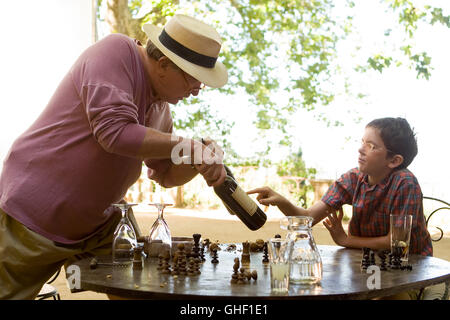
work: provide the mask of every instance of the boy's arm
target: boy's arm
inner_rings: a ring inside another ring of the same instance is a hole
[[[314,218],[313,225],[319,222],[333,211],[332,207],[329,206],[322,201],[319,201],[309,208],[305,209],[294,205],[287,199],[270,188],[268,187],[263,187],[248,191],[247,194],[258,194],[257,199],[262,205],[273,205],[278,207],[282,213],[286,216],[310,216]]]
[[[370,248],[376,250],[385,250],[390,249],[390,237],[388,233],[386,236],[374,237],[359,237],[348,235],[346,243],[342,246],[349,248]]]
[[[323,223],[324,226],[329,230],[330,234],[337,245],[349,248],[369,248],[377,250],[384,250],[390,248],[390,239],[389,232],[387,235],[378,237],[360,237],[351,235],[350,233],[347,235],[344,230],[342,224],[343,212],[342,207],[337,215],[336,212],[331,213]]]

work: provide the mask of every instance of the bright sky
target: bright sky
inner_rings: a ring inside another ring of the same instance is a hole
[[[417,133],[419,153],[410,168],[418,177],[425,194],[450,200],[450,171],[447,167],[450,162],[449,134],[448,130],[449,110],[448,75],[450,71],[450,63],[448,57],[450,53],[450,33],[447,28],[436,26],[420,30],[417,34],[417,44],[431,56],[434,69],[430,81],[415,79],[415,72],[400,68],[389,70],[383,74],[371,73],[361,78],[359,84],[370,96],[360,104],[345,99],[337,100],[336,110],[343,110],[347,106],[359,110],[363,119],[360,125],[350,124],[342,128],[329,128],[314,120],[311,113],[301,112],[293,119],[294,145],[301,146],[308,166],[318,168],[320,178],[335,178],[348,169],[357,165],[357,147],[366,123],[377,117],[394,116],[406,117]],[[2,38],[0,66],[1,73],[0,82],[2,105],[0,109],[0,159],[3,159],[15,138],[27,128],[42,111],[61,79],[81,52],[91,44],[91,0],[41,0],[3,1],[0,12],[0,27]],[[382,12],[376,14],[376,8],[367,7],[369,2],[364,1],[354,22],[361,34],[360,41],[373,46],[372,34],[382,26]],[[230,116],[238,114],[234,139],[242,141],[237,147],[239,152],[251,152],[254,141],[244,139],[249,125],[242,108],[245,102],[236,97],[232,99],[237,109],[223,105]],[[450,2],[444,0],[433,1],[433,5],[443,7],[445,14],[450,14]],[[346,142],[346,136],[351,136],[353,142]],[[282,153],[273,154],[282,157]]]

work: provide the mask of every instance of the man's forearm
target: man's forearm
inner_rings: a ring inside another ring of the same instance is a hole
[[[165,172],[164,177],[162,184],[164,187],[169,188],[182,185],[190,181],[198,174],[197,170],[193,169],[190,164],[184,164],[176,165],[172,163],[168,170]]]
[[[180,138],[170,133],[166,133],[150,128],[146,128],[146,132],[143,143],[138,151],[137,157],[138,156],[144,159],[170,159],[171,157],[173,148],[184,139]]]

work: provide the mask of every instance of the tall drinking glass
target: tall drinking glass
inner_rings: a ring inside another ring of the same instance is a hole
[[[405,264],[408,262],[411,231],[412,225],[412,215],[394,215],[390,214],[390,230],[391,250],[391,254],[395,257],[399,257],[401,262]]]
[[[165,206],[170,206],[173,204],[157,203],[151,203],[150,205],[156,206],[158,210],[158,217],[154,223],[150,231],[149,240],[148,238],[149,246],[149,256],[153,257],[157,257],[161,253],[166,251],[171,252],[172,242],[171,233],[169,228],[163,216]]]
[[[115,207],[121,209],[122,217],[120,221],[115,230],[114,235],[112,249],[113,265],[120,265],[129,264],[132,262],[134,249],[136,248],[137,244],[137,239],[135,231],[128,217],[128,209],[137,204],[120,203],[115,204],[111,204]]]

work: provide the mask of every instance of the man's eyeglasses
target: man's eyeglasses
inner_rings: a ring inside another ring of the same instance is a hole
[[[193,77],[188,74],[180,68],[174,64],[174,65],[179,71],[182,75],[186,85],[189,89],[191,91],[197,90],[201,90],[205,88],[205,84],[202,83]]]

